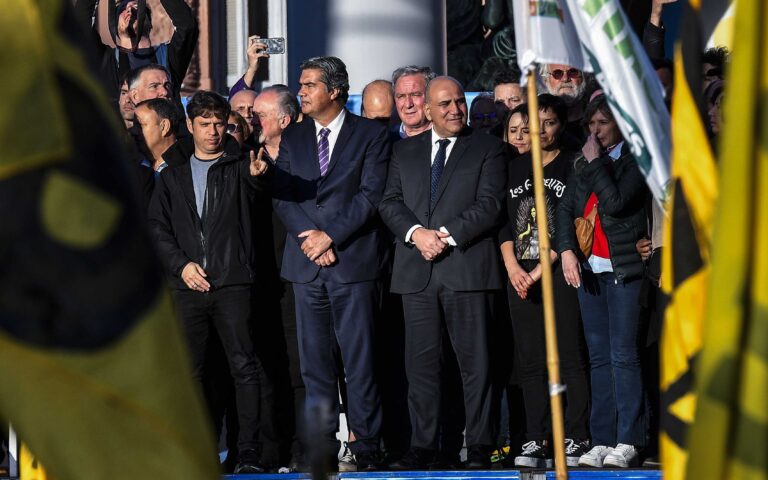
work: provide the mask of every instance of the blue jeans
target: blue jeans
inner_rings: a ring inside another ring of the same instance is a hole
[[[593,445],[614,446],[621,443],[642,447],[646,444],[646,420],[644,408],[645,397],[640,358],[639,337],[641,326],[639,299],[641,279],[623,283],[618,281],[613,273],[595,274],[585,268],[582,273],[582,284],[578,291],[579,300],[591,369],[592,406],[590,423]]]

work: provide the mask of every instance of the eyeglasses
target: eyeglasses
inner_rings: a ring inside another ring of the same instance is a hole
[[[226,133],[230,134],[241,133],[242,129],[240,125],[238,124],[227,124],[226,129]]]
[[[494,120],[498,117],[497,116],[496,112],[492,112],[488,113],[484,113],[486,114],[478,113],[472,114],[471,118],[472,118],[473,121],[481,121],[485,119],[490,120]]]
[[[561,69],[557,69],[550,72],[550,74],[554,79],[559,80],[563,79],[564,76],[566,76],[570,79],[578,79],[582,78],[582,73],[579,69],[571,68],[566,71]]]

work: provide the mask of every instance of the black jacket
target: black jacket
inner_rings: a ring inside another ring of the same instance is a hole
[[[149,228],[162,263],[169,275],[172,288],[183,289],[188,288],[180,277],[182,269],[190,262],[198,263],[207,273],[207,279],[213,288],[241,284],[251,284],[254,279],[255,263],[252,234],[251,214],[253,190],[264,190],[265,179],[250,176],[248,158],[242,155],[236,140],[228,136],[225,141],[225,153],[208,172],[206,201],[201,219],[197,211],[189,157],[194,153],[192,137],[180,140],[163,155],[169,166],[160,173],[152,198],[149,211]]]
[[[455,291],[475,291],[500,289],[503,285],[496,234],[500,221],[507,175],[506,167],[505,146],[502,141],[485,133],[466,128],[458,136],[440,178],[435,203],[431,205],[431,129],[396,143],[390,163],[385,193],[379,208],[382,218],[397,239],[391,289],[392,293],[407,294],[423,291],[431,281]],[[405,243],[405,236],[412,226],[418,224],[436,230],[444,226],[455,240],[457,247],[451,247],[433,262],[426,262],[414,244]]]
[[[173,24],[174,32],[167,46],[167,61],[157,58],[158,63],[165,64],[170,72],[173,89],[173,98],[180,107],[180,89],[196,47],[199,34],[197,19],[191,9],[184,0],[161,0],[160,2]],[[99,68],[110,99],[118,100],[120,91],[120,72],[115,48],[103,44],[99,34],[94,25],[93,30],[93,43],[98,52]],[[75,5],[75,9],[82,20],[87,22],[88,27],[92,25],[91,21],[94,15],[98,18],[96,11],[98,0],[78,0]],[[109,8],[113,8],[114,2],[110,1]]]
[[[608,242],[614,273],[619,281],[626,281],[640,278],[644,272],[644,266],[636,247],[637,241],[647,235],[647,225],[646,202],[649,192],[645,180],[625,142],[620,159],[614,161],[606,155],[588,164],[582,157],[576,163],[576,171],[570,178],[556,212],[555,247],[559,254],[567,250],[580,252],[575,232],[574,220],[583,215],[586,204],[593,191],[598,197],[598,214]]]

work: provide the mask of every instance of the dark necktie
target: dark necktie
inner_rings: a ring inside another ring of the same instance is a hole
[[[328,135],[330,134],[330,130],[328,128],[324,128],[320,130],[320,139],[318,143],[318,148],[319,164],[321,176],[325,176],[327,172],[329,163],[329,146]]]
[[[440,179],[444,169],[446,158],[447,147],[450,143],[450,140],[446,139],[442,139],[438,141],[439,147],[436,155],[431,167],[431,200],[430,204],[434,207]]]

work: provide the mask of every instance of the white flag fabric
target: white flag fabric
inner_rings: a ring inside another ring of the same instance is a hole
[[[537,64],[561,64],[570,65],[581,70],[592,71],[584,55],[579,41],[579,37],[564,0],[515,0],[513,4],[515,34],[518,64],[525,75]]]
[[[671,145],[669,113],[664,103],[663,89],[642,45],[617,0],[565,0],[570,11],[584,51],[595,75],[603,89],[611,109],[625,139],[629,144],[650,189],[657,200],[663,204],[669,179],[669,161]]]

